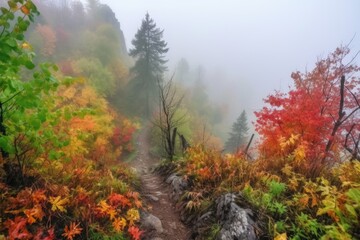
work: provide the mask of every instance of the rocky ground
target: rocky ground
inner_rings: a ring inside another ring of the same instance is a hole
[[[164,182],[162,177],[152,171],[158,160],[150,156],[149,151],[149,145],[147,141],[147,130],[142,130],[137,141],[137,151],[138,149],[137,157],[131,162],[131,166],[136,170],[141,180],[141,191],[146,208],[141,214],[141,219],[142,226],[145,231],[143,235],[144,239],[155,240],[181,240],[190,239],[190,229],[182,223],[178,213],[175,208],[175,204],[170,197],[172,191],[167,183]]]

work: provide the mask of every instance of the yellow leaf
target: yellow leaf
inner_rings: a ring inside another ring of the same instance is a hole
[[[297,148],[296,148],[294,152],[295,158],[297,161],[301,161],[305,159],[306,155],[306,148],[302,145],[301,145]]]
[[[66,100],[72,99],[75,95],[77,90],[76,91],[75,86],[74,88],[73,86],[68,88],[63,92],[63,96],[64,96]]]
[[[134,208],[132,208],[128,210],[126,215],[126,219],[129,221],[129,225],[133,225],[135,221],[139,220],[140,218],[138,210]]]
[[[99,205],[98,210],[102,213],[107,213],[110,208],[110,207],[106,202],[106,200],[103,200],[99,202],[98,207]]]
[[[115,218],[114,222],[112,224],[116,232],[120,232],[124,229],[127,224],[125,219],[123,218]]]
[[[23,42],[21,45],[22,48],[25,49],[32,50],[32,49],[31,45],[27,42]]]
[[[293,172],[292,171],[292,167],[288,164],[287,164],[280,170],[287,176],[291,176]]]
[[[273,239],[276,240],[287,240],[287,234],[285,233],[283,233],[278,235]]]
[[[67,198],[61,199],[61,196],[56,196],[58,197],[53,198],[55,197],[50,197],[50,202],[52,205],[51,211],[52,209],[52,211],[56,211],[58,210],[62,212],[66,212],[65,206],[64,206],[67,202],[68,204],[68,200]]]

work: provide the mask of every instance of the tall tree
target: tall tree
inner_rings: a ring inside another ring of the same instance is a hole
[[[168,52],[167,44],[163,39],[163,30],[156,27],[156,23],[150,17],[148,12],[143,20],[140,28],[132,41],[134,48],[130,50],[130,56],[135,57],[136,61],[135,65],[131,70],[134,75],[134,77],[130,83],[130,88],[131,100],[140,113],[148,117],[149,117],[158,94],[157,80],[162,81],[162,75],[166,68],[165,64],[167,61],[165,58],[164,54]]]
[[[178,62],[177,67],[176,77],[177,77],[179,81],[184,82],[186,80],[188,80],[188,76],[190,71],[190,69],[188,61],[184,58],[183,58]]]
[[[248,126],[246,113],[247,112],[243,111],[242,112],[235,122],[233,123],[232,128],[232,132],[229,133],[229,138],[225,144],[225,150],[229,152],[235,152],[239,151],[240,146],[244,145],[247,138],[247,133],[249,129]]]

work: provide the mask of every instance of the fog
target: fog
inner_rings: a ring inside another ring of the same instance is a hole
[[[207,90],[212,100],[220,104],[226,102],[229,110],[228,120],[230,124],[245,108],[251,121],[255,120],[251,112],[261,109],[263,105],[262,99],[275,90],[286,91],[292,82],[290,76],[291,72],[297,70],[304,71],[311,68],[318,57],[325,56],[341,44],[348,44],[353,37],[350,47],[354,55],[360,48],[360,1],[310,0],[297,1],[279,0],[275,1],[263,0],[250,1],[228,0],[221,1],[209,0],[185,0],[181,1],[169,0],[100,0],[101,3],[108,4],[115,12],[125,36],[128,49],[132,47],[131,42],[146,12],[154,19],[158,27],[164,30],[164,38],[168,43],[169,72],[173,72],[177,63],[181,58],[185,58],[193,68],[202,65],[205,70]]]

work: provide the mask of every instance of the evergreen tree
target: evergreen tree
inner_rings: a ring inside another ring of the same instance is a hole
[[[164,54],[168,52],[167,43],[162,39],[164,30],[157,28],[154,20],[150,18],[148,12],[143,20],[140,28],[132,41],[134,48],[130,50],[130,56],[135,57],[136,61],[135,65],[131,70],[135,77],[129,83],[130,102],[132,103],[132,109],[135,109],[139,111],[138,113],[149,117],[153,108],[155,100],[158,96],[158,79],[161,83],[163,73],[166,69],[165,65],[166,61]]]
[[[233,124],[232,127],[232,132],[229,133],[229,138],[225,144],[225,150],[228,152],[235,152],[239,151],[240,147],[241,146],[245,144],[247,139],[247,133],[249,129],[248,127],[247,120],[246,112],[244,110],[241,114]]]
[[[190,69],[189,65],[186,59],[184,58],[183,58],[178,62],[177,67],[177,69],[176,76],[179,81],[183,83],[185,82],[183,81],[188,81]]]

